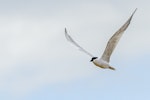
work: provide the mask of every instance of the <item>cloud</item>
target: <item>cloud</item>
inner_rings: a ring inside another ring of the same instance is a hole
[[[132,12],[132,10],[128,11],[130,13],[124,13],[119,10],[111,4],[105,2],[101,3],[95,3],[87,2],[73,5],[63,4],[60,8],[52,6],[46,10],[48,6],[44,7],[40,12],[38,7],[33,8],[30,13],[28,8],[27,10],[28,5],[24,10],[20,9],[14,14],[9,12],[9,16],[4,14],[0,19],[0,55],[0,61],[1,59],[0,68],[0,76],[1,84],[0,88],[6,89],[14,95],[23,95],[30,92],[35,89],[46,84],[52,84],[69,81],[77,79],[81,79],[93,74],[91,66],[94,67],[89,63],[85,63],[91,58],[81,58],[85,56],[71,46],[66,40],[64,36],[64,28],[67,27],[70,35],[86,49],[94,55],[100,55],[103,51],[105,47],[108,40],[117,29],[125,22]],[[144,24],[146,20],[142,20],[139,15],[140,11],[138,11],[135,15],[131,24],[125,33],[116,49],[114,53],[119,55],[123,55],[126,57],[132,57],[134,58],[133,54],[137,55],[149,52],[150,47],[148,45],[149,41],[148,26],[149,23]],[[26,10],[25,15],[22,11]],[[142,22],[145,26],[141,25]],[[144,15],[145,12],[141,13]],[[146,30],[141,30],[144,28]],[[30,8],[32,8],[30,4]],[[85,61],[82,60],[85,59]]]

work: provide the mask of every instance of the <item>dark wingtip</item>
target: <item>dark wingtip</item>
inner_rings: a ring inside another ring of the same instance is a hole
[[[67,33],[67,30],[65,26],[65,33]]]
[[[134,14],[137,10],[137,8],[136,8],[133,13],[132,16],[134,15]]]
[[[130,22],[131,21],[133,16],[137,10],[137,8],[136,8],[129,19],[129,24]]]
[[[137,10],[137,7],[132,14],[130,18],[132,19],[133,16]]]

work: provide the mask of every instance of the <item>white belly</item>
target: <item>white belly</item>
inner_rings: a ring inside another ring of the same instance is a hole
[[[105,61],[101,59],[96,59],[92,62],[97,66],[103,68],[109,68],[109,63],[108,63]]]

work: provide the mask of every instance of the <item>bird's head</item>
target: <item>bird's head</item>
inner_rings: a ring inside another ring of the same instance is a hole
[[[91,61],[90,59],[91,62],[98,58],[99,57],[92,57]]]

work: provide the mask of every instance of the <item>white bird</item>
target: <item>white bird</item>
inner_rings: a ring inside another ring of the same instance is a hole
[[[130,17],[120,29],[112,36],[108,42],[103,54],[102,55],[100,58],[94,56],[88,52],[75,42],[72,38],[67,32],[67,30],[65,27],[65,36],[68,41],[72,43],[82,51],[91,57],[92,57],[91,62],[92,62],[97,66],[104,69],[108,69],[115,70],[115,68],[113,68],[113,67],[109,65],[110,57],[115,48],[117,44],[124,32],[126,30],[130,23],[133,16],[137,9],[137,7]]]

